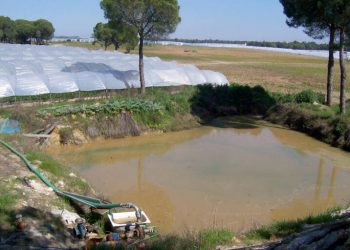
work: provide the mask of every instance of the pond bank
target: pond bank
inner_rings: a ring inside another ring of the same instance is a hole
[[[64,103],[46,106],[36,106],[25,109],[19,107],[6,111],[2,111],[1,115],[10,116],[20,121],[25,131],[30,132],[56,122],[60,125],[55,132],[56,143],[71,144],[87,143],[97,137],[110,138],[139,135],[143,133],[154,133],[180,130],[195,127],[213,121],[217,116],[232,115],[244,115],[248,114],[259,115],[265,115],[267,110],[281,100],[258,88],[253,91],[245,87],[237,87],[232,93],[225,88],[214,90],[205,88],[199,91],[194,88],[189,88],[179,92],[167,93],[158,90],[150,91],[149,96],[145,97],[146,102],[138,102],[139,97],[131,97],[137,101],[127,102],[120,102],[118,98],[107,101],[102,101],[96,106],[96,101],[81,101],[71,104],[75,109],[68,108]],[[336,126],[329,130],[341,135],[343,142],[334,144],[339,140],[335,137],[326,142],[334,145],[344,147],[346,140],[348,118],[344,117],[346,123],[340,122],[341,126]],[[287,125],[294,129],[298,129],[297,125],[304,121],[315,117],[311,116],[301,119],[295,119],[295,125],[283,116],[283,112],[276,112],[277,116],[274,122],[283,125]],[[313,112],[316,107],[323,107],[310,103],[308,107],[302,107]],[[195,244],[199,243],[197,235],[191,243]],[[336,112],[328,115],[327,119],[334,116],[337,120]],[[273,121],[271,113],[268,113],[267,119]],[[216,120],[214,121],[219,128],[222,124]],[[324,118],[324,113],[319,117]],[[307,131],[300,129],[303,133]]]
[[[247,230],[256,224],[268,224],[271,220],[292,219],[306,216],[310,213],[316,214],[350,199],[350,194],[347,190],[348,164],[350,157],[347,153],[329,146],[303,134],[251,117],[244,116],[212,120],[212,125],[183,131],[160,134],[154,134],[115,140],[99,140],[80,146],[51,147],[47,151],[57,159],[72,167],[93,185],[99,191],[112,200],[126,202],[128,198],[145,209],[164,232],[183,231],[183,223],[187,223],[187,227],[198,229],[209,227],[216,223],[237,231]],[[198,211],[193,215],[188,215],[186,211]],[[159,200],[153,201],[152,197],[157,196]]]
[[[344,211],[341,213],[335,213],[330,211],[322,215],[308,218],[304,220],[276,223],[270,226],[263,227],[252,231],[247,234],[239,234],[235,236],[235,233],[228,230],[218,229],[210,229],[197,232],[188,232],[183,235],[165,235],[154,240],[146,249],[169,250],[174,250],[181,249],[185,250],[200,249],[206,250],[215,249],[279,249],[288,246],[295,246],[296,243],[304,247],[309,246],[342,246],[344,250],[349,244],[349,233],[348,229],[349,221],[349,211]],[[48,247],[61,248],[79,249],[84,245],[83,241],[70,240],[70,237],[63,228],[59,219],[51,214],[46,212],[41,205],[43,200],[33,197],[31,189],[27,187],[24,202],[30,201],[39,209],[15,211],[23,213],[26,223],[31,224],[30,229],[26,234],[12,238],[9,242],[7,236],[11,237],[17,232],[9,228],[6,235],[3,230],[2,231],[0,249],[18,249],[17,246],[35,246],[39,249]],[[0,148],[1,155],[13,162],[15,159],[9,156]],[[43,156],[41,158],[43,167],[51,165]],[[31,174],[25,172],[25,168],[19,170],[25,173],[17,176],[18,179]],[[16,184],[16,190],[21,184],[18,180],[13,180]],[[50,204],[52,204],[54,198],[51,194],[50,199]],[[281,237],[283,238],[291,234],[291,236],[281,240],[277,239]],[[31,156],[32,159],[38,159],[40,156]],[[37,229],[40,229],[41,234],[37,235]],[[7,179],[4,183],[8,183],[12,179]],[[7,209],[7,206],[2,205],[2,209]],[[51,231],[54,226],[56,231]],[[223,245],[232,246],[230,247],[224,247]],[[1,201],[3,201],[3,196],[1,195]],[[251,246],[258,244],[258,247]],[[42,165],[38,161],[37,165]],[[35,216],[31,220],[30,216]],[[17,164],[21,164],[18,160]],[[39,222],[36,218],[40,218]]]
[[[148,90],[145,96],[141,97],[137,95],[135,91],[124,91],[109,99],[65,101],[51,104],[24,106],[15,106],[0,110],[0,117],[13,119],[20,121],[23,133],[31,133],[45,128],[53,124],[58,124],[58,128],[54,132],[54,144],[60,143],[65,144],[80,144],[98,138],[121,138],[129,136],[137,136],[141,134],[176,131],[197,127],[204,124],[208,124],[217,117],[227,116],[258,115],[265,117],[268,121],[285,126],[305,133],[334,146],[350,151],[350,110],[345,116],[340,116],[336,105],[328,107],[321,104],[324,100],[324,96],[309,90],[294,94],[287,94],[271,93],[259,86],[251,87],[234,84],[229,86],[220,86],[214,87],[210,85],[198,86],[185,86],[178,88],[152,88]],[[348,109],[350,109],[350,102],[348,102]]]
[[[62,214],[70,216],[77,216],[75,207],[70,203],[58,196],[49,188],[45,185],[25,166],[21,160],[7,149],[1,146],[0,149],[0,186],[1,190],[0,199],[0,249],[25,249],[33,248],[40,249],[49,247],[51,248],[78,249],[84,246],[84,242],[76,240],[69,232],[66,227],[66,222],[61,219]],[[27,156],[47,177],[61,187],[67,190],[82,192],[86,192],[90,190],[87,183],[80,178],[73,174],[67,169],[40,153],[30,153]],[[22,140],[21,150],[24,145]],[[12,138],[13,142],[17,139]]]
[[[327,107],[320,108],[320,105],[314,105],[313,109],[316,109],[316,111],[300,106],[293,104],[279,104],[270,109],[266,114],[265,119],[271,122],[285,126],[293,130],[297,130],[335,147],[337,147],[350,152],[350,124],[349,119],[345,116],[335,116],[333,117],[327,113]]]

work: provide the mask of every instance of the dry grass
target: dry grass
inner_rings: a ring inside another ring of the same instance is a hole
[[[249,49],[225,48],[188,47],[166,46],[147,46],[145,52],[149,56],[157,56],[165,60],[175,60],[182,63],[189,63],[194,64],[202,69],[210,69],[224,73],[228,78],[230,82],[242,83],[252,85],[260,84],[270,90],[286,92],[293,92],[302,90],[308,88],[312,88],[324,92],[327,72],[327,59],[323,58],[264,51]],[[335,89],[338,89],[339,75],[339,70],[336,66],[335,79]],[[347,69],[350,70],[350,65]]]
[[[254,85],[259,84],[272,91],[284,92],[285,93],[295,92],[310,88],[319,91],[325,92],[327,69],[327,59],[325,58],[297,55],[249,49],[226,48],[189,47],[152,45],[144,47],[146,56],[154,56],[159,57],[164,60],[175,60],[181,63],[193,64],[202,69],[208,69],[221,72],[226,75],[230,82],[243,84]],[[335,90],[339,90],[339,82],[340,74],[338,65],[335,66]],[[68,43],[65,45],[76,46],[82,46],[91,49],[100,49],[100,46],[88,44],[83,45],[74,43]],[[338,93],[335,92],[333,97],[338,98]],[[347,67],[350,72],[350,65]]]

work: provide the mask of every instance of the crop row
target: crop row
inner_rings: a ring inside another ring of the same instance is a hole
[[[159,112],[165,108],[159,104],[148,100],[138,99],[127,99],[123,100],[116,100],[108,101],[103,103],[85,104],[73,104],[58,106],[44,108],[38,111],[39,116],[49,116],[51,115],[56,116],[60,116],[76,114],[90,114],[103,113],[107,114],[118,113],[125,111],[134,112]]]

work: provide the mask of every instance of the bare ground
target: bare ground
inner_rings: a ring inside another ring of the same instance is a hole
[[[57,195],[38,180],[24,165],[19,158],[10,153],[7,149],[0,147],[0,182],[6,191],[17,197],[15,206],[8,211],[4,211],[10,216],[10,222],[0,225],[0,249],[46,249],[50,248],[67,249],[81,249],[83,242],[78,241],[73,238],[60,218],[50,213],[54,209],[62,209],[66,206]],[[20,214],[23,216],[23,221],[25,226],[23,230],[16,229],[14,217]],[[30,180],[29,185],[23,179]]]

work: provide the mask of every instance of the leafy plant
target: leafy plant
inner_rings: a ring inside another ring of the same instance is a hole
[[[142,99],[123,99],[121,100],[113,100],[102,103],[86,104],[66,105],[49,107],[39,110],[38,113],[41,116],[51,116],[49,115],[57,116],[61,116],[81,114],[85,114],[92,115],[98,113],[110,114],[114,114],[119,113],[124,111],[133,112],[159,112],[164,108],[157,103],[148,100]]]
[[[300,92],[295,95],[295,99],[296,103],[313,103],[315,102],[320,103],[324,103],[324,96],[321,94],[317,93],[312,90],[308,89],[310,90],[305,90]]]

